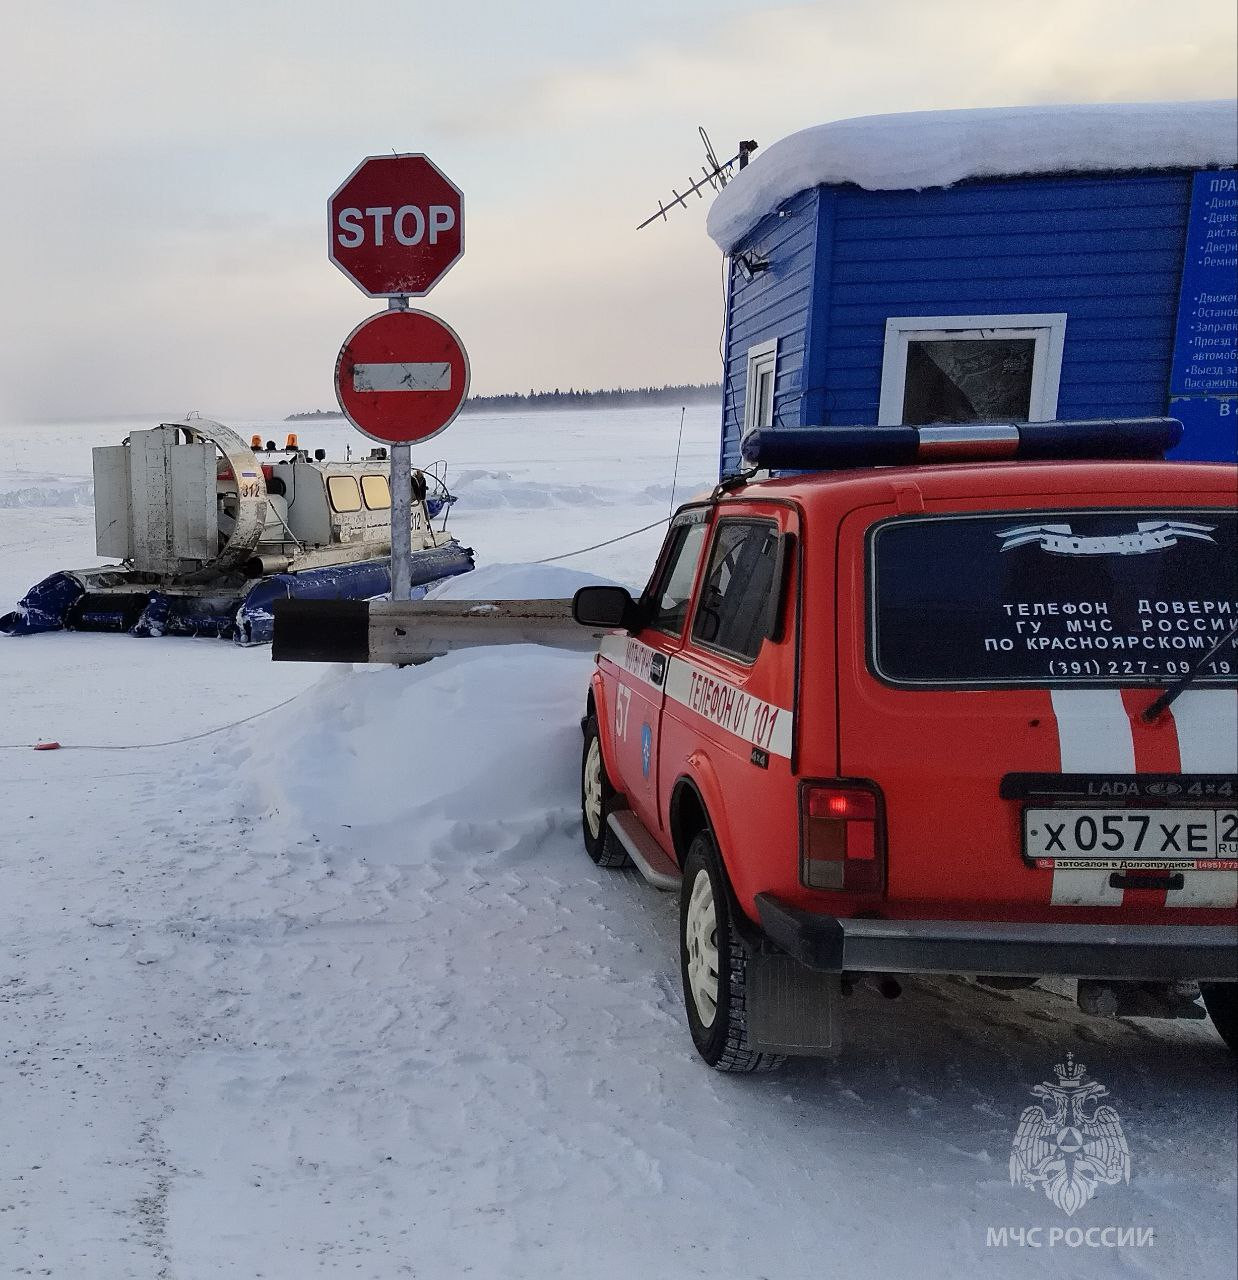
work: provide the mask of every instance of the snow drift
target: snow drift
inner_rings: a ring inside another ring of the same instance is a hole
[[[850,183],[869,190],[924,189],[976,178],[1168,168],[1195,169],[1238,163],[1238,103],[1224,100],[1211,102],[1062,105],[905,113],[847,119],[811,127],[783,138],[758,155],[716,198],[708,214],[707,233],[727,253],[761,220],[792,195],[816,185]]]
[[[359,836],[416,858],[455,857],[480,841],[493,851],[516,849],[524,835],[554,822],[574,820],[581,737],[579,726],[593,660],[587,655],[522,645],[459,651],[410,669],[337,666],[291,705],[257,724],[234,764],[248,783],[247,806],[277,816],[292,838]],[[569,598],[578,587],[606,580],[562,567],[519,564],[489,566],[435,588],[436,597],[462,599]]]
[[[461,851],[459,836],[483,823],[494,824],[494,835],[550,812],[560,814],[575,803],[574,782],[580,751],[580,722],[591,659],[530,646],[458,651],[416,668],[336,669],[284,711],[263,722],[238,764],[248,784],[247,806],[279,818],[291,836],[337,839],[347,835],[418,851],[413,861]]]
[[[456,578],[447,580],[433,587],[427,594],[427,598],[465,600],[518,599],[570,599],[578,588],[588,585],[611,584],[610,579],[560,566],[521,563],[490,564]]]

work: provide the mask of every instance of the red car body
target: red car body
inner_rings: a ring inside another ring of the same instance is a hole
[[[957,680],[913,682],[882,672],[875,634],[881,532],[928,521],[949,532],[963,518],[1001,517],[991,530],[1011,535],[991,557],[1004,573],[1018,556],[1047,575],[1129,570],[1143,541],[1154,549],[1168,511],[1189,556],[1220,535],[1197,532],[1234,517],[1234,470],[1224,465],[1121,461],[940,464],[815,473],[726,487],[678,512],[631,631],[604,636],[589,694],[615,809],[632,814],[669,863],[681,867],[695,825],[707,821],[724,867],[738,924],[755,945],[785,951],[818,971],[868,970],[1230,980],[1238,911],[1238,643],[1231,632],[1207,671],[1150,722],[1143,713],[1238,617],[1238,567],[1220,558],[1203,603],[1160,593],[1120,623],[1084,611],[1088,601],[1046,603],[1035,584],[1001,606],[1002,626],[975,648],[977,665],[1009,656],[1023,678],[1004,682],[978,669]],[[727,522],[766,524],[780,551],[772,615],[753,657],[703,639],[708,575]],[[691,526],[701,526],[681,630],[650,623],[667,566]],[[1087,514],[1133,531],[1095,544],[1119,548],[1105,559],[1085,538],[1062,544]],[[814,840],[828,850],[846,843],[845,870],[814,862]],[[909,568],[906,556],[890,565],[907,584],[938,572],[932,563]],[[916,653],[918,624],[896,599],[890,607]],[[1136,851],[1140,826],[1150,819],[1158,841]],[[1164,585],[1167,552],[1144,557]],[[1039,540],[1040,550],[1006,554],[1006,545]],[[1042,850],[1046,831],[1068,857]],[[944,635],[951,620],[937,615],[929,627]],[[937,662],[930,646],[915,661]]]

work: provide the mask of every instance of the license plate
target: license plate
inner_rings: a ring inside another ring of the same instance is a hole
[[[1093,809],[1029,808],[1024,811],[1024,847],[1026,856],[1040,866],[1077,866],[1081,868],[1114,870],[1174,867],[1219,870],[1238,870],[1238,809]]]

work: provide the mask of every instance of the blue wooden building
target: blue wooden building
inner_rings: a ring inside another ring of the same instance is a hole
[[[1179,457],[1233,460],[1238,454],[1238,191],[1238,106],[1224,102],[1053,107],[909,114],[838,122],[790,136],[759,154],[720,194],[709,213],[709,232],[729,256],[721,472],[739,469],[739,438],[750,427],[1065,419],[1173,414],[1187,426]]]

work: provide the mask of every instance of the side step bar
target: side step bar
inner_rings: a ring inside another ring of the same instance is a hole
[[[672,892],[678,891],[682,878],[680,870],[664,852],[635,813],[629,810],[621,810],[609,814],[608,825],[645,879],[654,887],[660,890]]]

